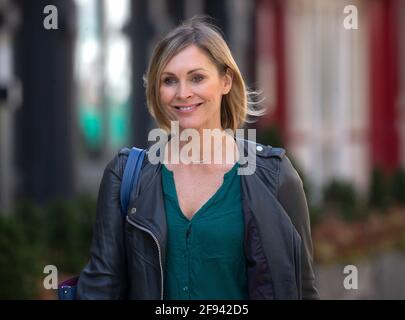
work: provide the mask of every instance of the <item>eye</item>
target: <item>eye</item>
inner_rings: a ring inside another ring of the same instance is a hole
[[[194,75],[191,80],[193,81],[191,82],[197,83],[202,82],[200,81],[204,80],[205,77],[202,75]]]
[[[173,77],[167,77],[163,79],[163,83],[166,85],[172,85],[176,83],[176,79]]]

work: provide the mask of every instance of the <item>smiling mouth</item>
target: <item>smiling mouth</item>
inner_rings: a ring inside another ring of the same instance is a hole
[[[180,111],[191,111],[195,109],[201,105],[203,104],[201,103],[197,103],[199,104],[195,104],[186,106],[175,106],[176,109]]]

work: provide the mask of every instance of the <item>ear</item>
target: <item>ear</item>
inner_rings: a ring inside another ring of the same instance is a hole
[[[223,95],[224,95],[228,94],[232,87],[233,75],[233,73],[231,69],[229,68],[228,67],[223,77]]]

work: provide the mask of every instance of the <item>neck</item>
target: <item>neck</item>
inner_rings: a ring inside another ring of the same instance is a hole
[[[172,139],[177,139],[179,148],[174,150],[170,148],[172,152],[179,154],[180,162],[196,164],[234,164],[238,159],[238,154],[235,140],[233,136],[222,129],[217,129],[213,130],[198,130],[198,135],[184,135],[189,140],[183,141],[180,138],[182,133],[187,134],[182,129],[179,135],[171,137],[169,144],[173,147]]]

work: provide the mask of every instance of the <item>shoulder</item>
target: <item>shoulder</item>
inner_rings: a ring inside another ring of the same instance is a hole
[[[255,143],[254,148],[255,146],[257,156],[262,159],[269,159],[277,161],[283,161],[283,160],[286,156],[286,150],[283,148],[279,147],[275,147],[268,145],[264,145],[259,143]]]
[[[261,168],[269,170],[275,173],[280,171],[281,163],[285,161],[286,155],[286,149],[263,144],[249,140],[244,140],[244,151],[251,154],[255,154],[256,165]]]
[[[290,186],[294,186],[298,184],[302,184],[301,179],[296,170],[292,164],[287,154],[286,149],[279,147],[274,147],[270,145],[266,145],[248,140],[244,140],[248,144],[247,148],[255,148],[254,152],[256,153],[256,165],[270,173],[276,180],[277,185],[277,189],[286,187]]]
[[[130,148],[123,148],[118,152],[114,155],[114,156],[108,163],[105,168],[105,173],[109,173],[114,175],[118,177],[117,178],[121,179],[122,178],[126,162],[127,162],[128,156],[130,152]]]

